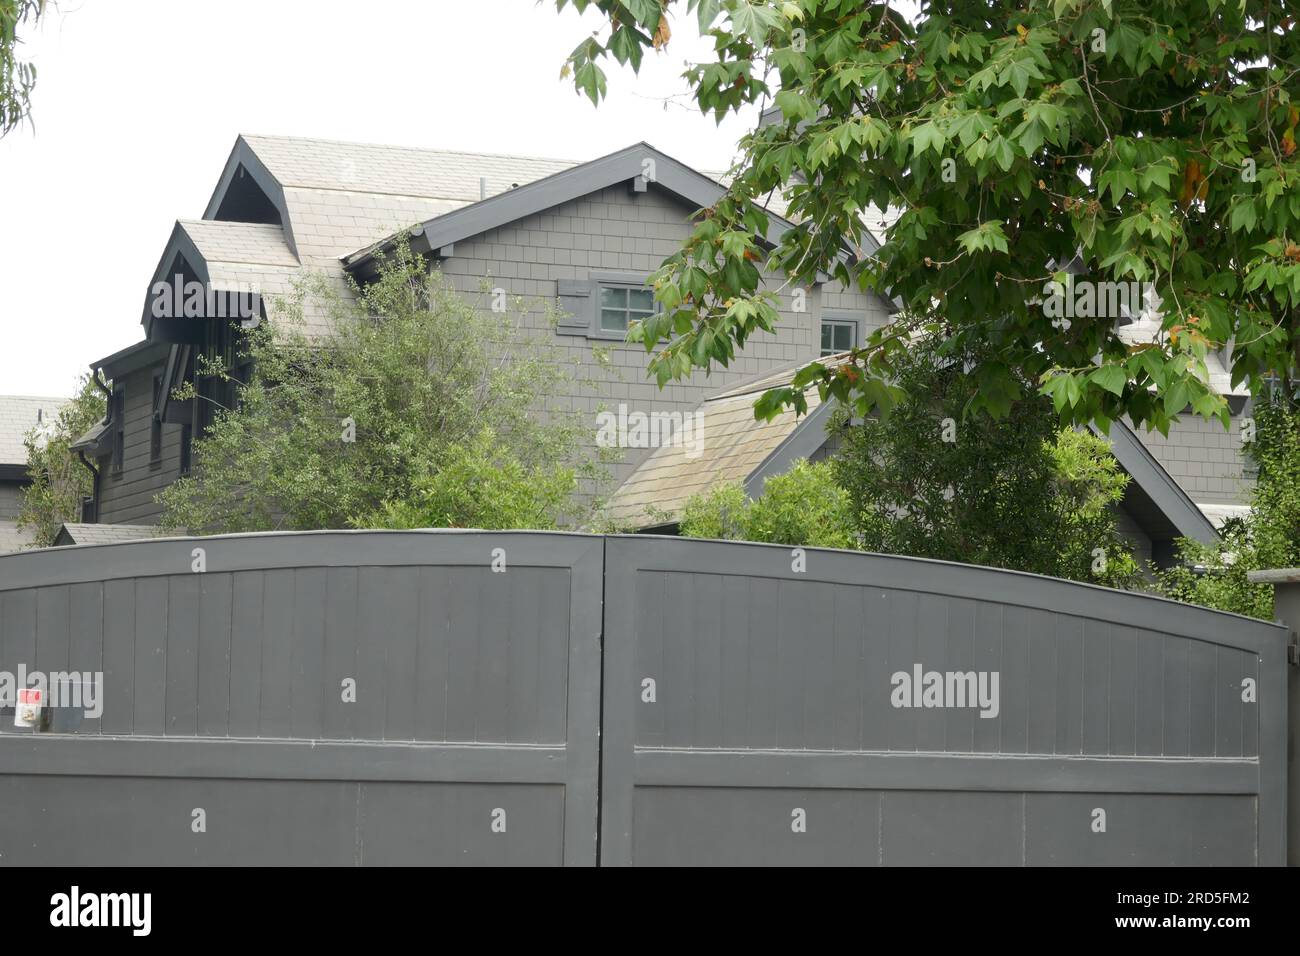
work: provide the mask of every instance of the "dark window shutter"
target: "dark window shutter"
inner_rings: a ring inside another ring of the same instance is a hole
[[[593,319],[593,283],[588,279],[578,280],[559,279],[558,284],[558,293],[559,307],[562,313],[556,330],[561,334],[587,334],[592,327]]]

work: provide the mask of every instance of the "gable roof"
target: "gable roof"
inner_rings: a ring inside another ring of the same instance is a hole
[[[700,416],[703,440],[699,455],[687,454],[691,449],[668,445],[656,449],[613,494],[606,505],[607,516],[615,522],[642,529],[676,523],[688,498],[721,482],[740,481],[751,498],[760,496],[767,477],[785,472],[796,459],[810,457],[826,443],[826,424],[835,403],[822,404],[816,391],[808,392],[808,413],[800,419],[787,407],[769,422],[754,419],[754,400],[769,389],[789,382],[803,362],[757,376],[704,401],[695,412]],[[847,360],[847,354],[819,358],[820,363],[831,369]]]
[[[172,284],[178,256],[200,281],[217,291],[255,291],[262,297],[265,311],[266,299],[291,293],[294,281],[303,273],[300,262],[287,246],[280,225],[241,223],[207,220],[177,220],[146,291],[141,320],[148,338],[153,336],[153,287],[160,282]]]
[[[178,255],[200,280],[218,290],[253,290],[260,294],[269,319],[275,297],[290,294],[298,277],[306,271],[319,273],[346,289],[340,258],[439,215],[479,201],[482,191],[492,195],[575,166],[575,161],[351,143],[308,138],[242,135],[237,139],[201,220],[177,220],[149,285],[169,280]],[[279,222],[235,222],[217,218],[232,189],[247,188],[246,178],[274,209]],[[327,316],[309,307],[304,317],[307,335],[320,334],[328,328]],[[149,336],[152,332],[148,293],[141,319]]]
[[[163,533],[158,527],[152,526],[119,524],[115,525],[67,522],[63,524],[55,540],[55,546],[62,546],[108,544],[154,537]]]
[[[23,441],[24,436],[40,422],[52,423],[69,399],[65,397],[12,396],[0,396],[0,468],[11,472],[15,469],[20,469],[24,475],[27,464],[27,454]]]
[[[365,278],[375,269],[374,255],[409,235],[418,251],[435,253],[463,239],[625,181],[638,191],[655,184],[697,209],[711,205],[726,192],[721,183],[642,142],[590,162],[353,143],[318,139],[244,134],[237,138],[201,220],[177,220],[149,287],[170,278],[179,257],[198,280],[218,290],[259,292],[265,317],[272,318],[275,298],[290,294],[303,272],[321,274],[347,295],[346,272]],[[783,198],[773,196],[769,205],[768,241],[775,242],[792,224],[776,212],[785,210]],[[311,337],[328,333],[329,317],[307,302],[304,331]],[[141,318],[148,337],[154,338],[149,295]],[[228,221],[232,217],[259,221]]]
[[[825,417],[832,404],[819,405],[816,393],[809,395],[810,413],[798,422],[792,409],[786,409],[769,422],[755,421],[753,407],[755,393],[745,392],[705,400],[697,411],[700,431],[691,437],[703,437],[697,456],[693,446],[664,445],[656,449],[613,494],[606,505],[606,515],[613,523],[639,528],[660,526],[677,522],[688,499],[722,482],[740,481],[752,497],[757,497],[768,474],[780,474],[798,457],[807,457],[825,442]],[[815,447],[797,452],[804,443],[800,438],[815,438]]]
[[[256,265],[292,268],[299,266],[299,260],[286,245],[281,227],[271,224],[245,223],[214,220],[196,220],[184,219],[177,222],[177,227],[183,230],[198,251],[209,264],[220,263],[235,265]]]
[[[579,165],[578,161],[527,156],[354,143],[322,139],[247,134],[240,137],[282,187],[343,191],[439,199],[462,204],[480,199],[480,177],[487,179],[488,196],[506,191],[515,185],[533,181],[561,170]]]
[[[575,165],[575,161],[341,142],[321,139],[243,134],[238,137],[204,213],[203,220],[216,220],[229,192],[248,176],[278,213],[284,244],[292,255],[307,265],[311,259],[341,257],[430,217],[480,200],[480,178],[489,196]]]
[[[644,529],[677,521],[688,497],[725,481],[741,481],[749,498],[759,497],[767,478],[785,472],[797,458],[810,458],[827,444],[826,424],[834,403],[819,404],[816,391],[808,393],[809,413],[798,419],[788,407],[769,423],[754,419],[753,402],[763,391],[789,382],[802,363],[770,373],[702,403],[704,446],[701,454],[691,459],[681,447],[663,446],[650,455],[610,498],[607,509],[610,519]],[[1093,432],[1109,441],[1118,464],[1133,478],[1125,492],[1124,507],[1150,537],[1161,541],[1184,535],[1207,544],[1219,540],[1214,524],[1168,473],[1127,424],[1114,421],[1108,437],[1094,427]],[[831,368],[845,359],[842,355],[817,360]],[[667,512],[667,519],[655,515]]]
[[[1120,465],[1133,479],[1125,491],[1125,506],[1151,537],[1164,539],[1182,536],[1210,545],[1220,539],[1214,524],[1159,462],[1130,426],[1123,421],[1112,422],[1109,435],[1104,434],[1094,425],[1090,426],[1094,434],[1109,441],[1112,453]]]
[[[712,205],[725,194],[725,187],[709,176],[642,142],[597,159],[557,172],[533,182],[464,207],[432,217],[410,231],[418,250],[433,251],[620,183],[627,183],[640,192],[652,183],[699,209]],[[397,236],[389,236],[343,258],[349,271],[366,270],[376,255],[392,246]],[[771,210],[766,238],[774,244],[793,224]]]

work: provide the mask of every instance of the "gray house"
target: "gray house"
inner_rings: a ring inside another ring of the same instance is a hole
[[[681,448],[630,448],[614,470],[613,517],[632,527],[663,526],[647,505],[673,512],[687,493],[724,478],[739,478],[760,494],[763,479],[795,458],[824,453],[823,409],[798,422],[755,423],[748,409],[757,391],[809,360],[847,350],[888,319],[895,307],[883,298],[828,280],[784,296],[777,331],[753,337],[732,367],[659,388],[645,377],[645,351],[623,341],[628,322],[653,307],[643,282],[689,233],[691,215],[724,192],[716,180],[642,143],[586,163],[261,136],[240,136],[201,218],[177,221],[147,287],[181,276],[230,297],[251,289],[260,295],[261,319],[277,322],[274,302],[305,269],[323,274],[344,289],[347,274],[364,281],[375,273],[377,255],[410,230],[415,248],[461,292],[476,296],[486,283],[529,301],[556,301],[567,317],[552,331],[540,307],[527,316],[533,332],[548,335],[586,370],[586,381],[558,400],[564,409],[592,415],[591,444],[597,444],[597,411],[621,408],[647,414],[703,416],[706,439],[702,455],[687,457]],[[145,308],[144,340],[92,364],[93,373],[113,382],[109,417],[79,443],[100,469],[93,519],[101,524],[149,526],[159,519],[158,492],[189,470],[191,444],[207,425],[209,402],[176,403],[170,393],[193,376],[198,354],[232,357],[230,321],[209,321],[215,314],[159,321]],[[1236,434],[1188,418],[1167,438],[1117,429],[1116,454],[1135,480],[1121,520],[1144,553],[1163,559],[1178,534],[1211,541],[1215,534],[1206,509],[1240,506],[1245,485]],[[323,314],[305,316],[312,334],[329,332]],[[774,239],[792,224],[773,214],[769,238]],[[215,397],[216,383],[199,380],[198,393]],[[609,351],[608,363],[596,362],[594,347]]]
[[[33,429],[54,421],[67,400],[67,398],[22,396],[0,396],[0,553],[16,551],[30,543],[30,536],[18,531],[17,521],[21,508],[23,490],[31,483],[24,437]]]

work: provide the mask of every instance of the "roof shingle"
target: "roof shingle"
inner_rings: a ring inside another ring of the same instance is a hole
[[[317,190],[335,190],[415,198],[449,200],[461,204],[480,199],[480,176],[487,179],[487,196],[577,165],[578,161],[344,142],[322,139],[244,134],[243,138],[281,186]]]
[[[63,397],[0,396],[0,465],[27,465],[27,454],[22,440],[27,432],[41,423],[53,423],[68,399]]]

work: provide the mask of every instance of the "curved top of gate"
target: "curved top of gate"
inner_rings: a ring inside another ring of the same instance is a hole
[[[490,562],[494,548],[505,548],[513,565],[557,566],[603,542],[606,547],[606,574],[620,575],[641,570],[661,570],[854,585],[931,594],[1031,608],[1207,640],[1258,651],[1268,642],[1285,643],[1286,629],[1280,625],[1145,594],[1011,570],[914,557],[803,547],[803,570],[793,570],[791,546],[646,535],[597,535],[552,531],[491,531],[452,529],[295,531],[146,539],[116,543],[40,549],[0,555],[0,591],[86,582],[195,573],[196,550],[203,551],[203,570],[228,572],[304,567],[335,567]]]

